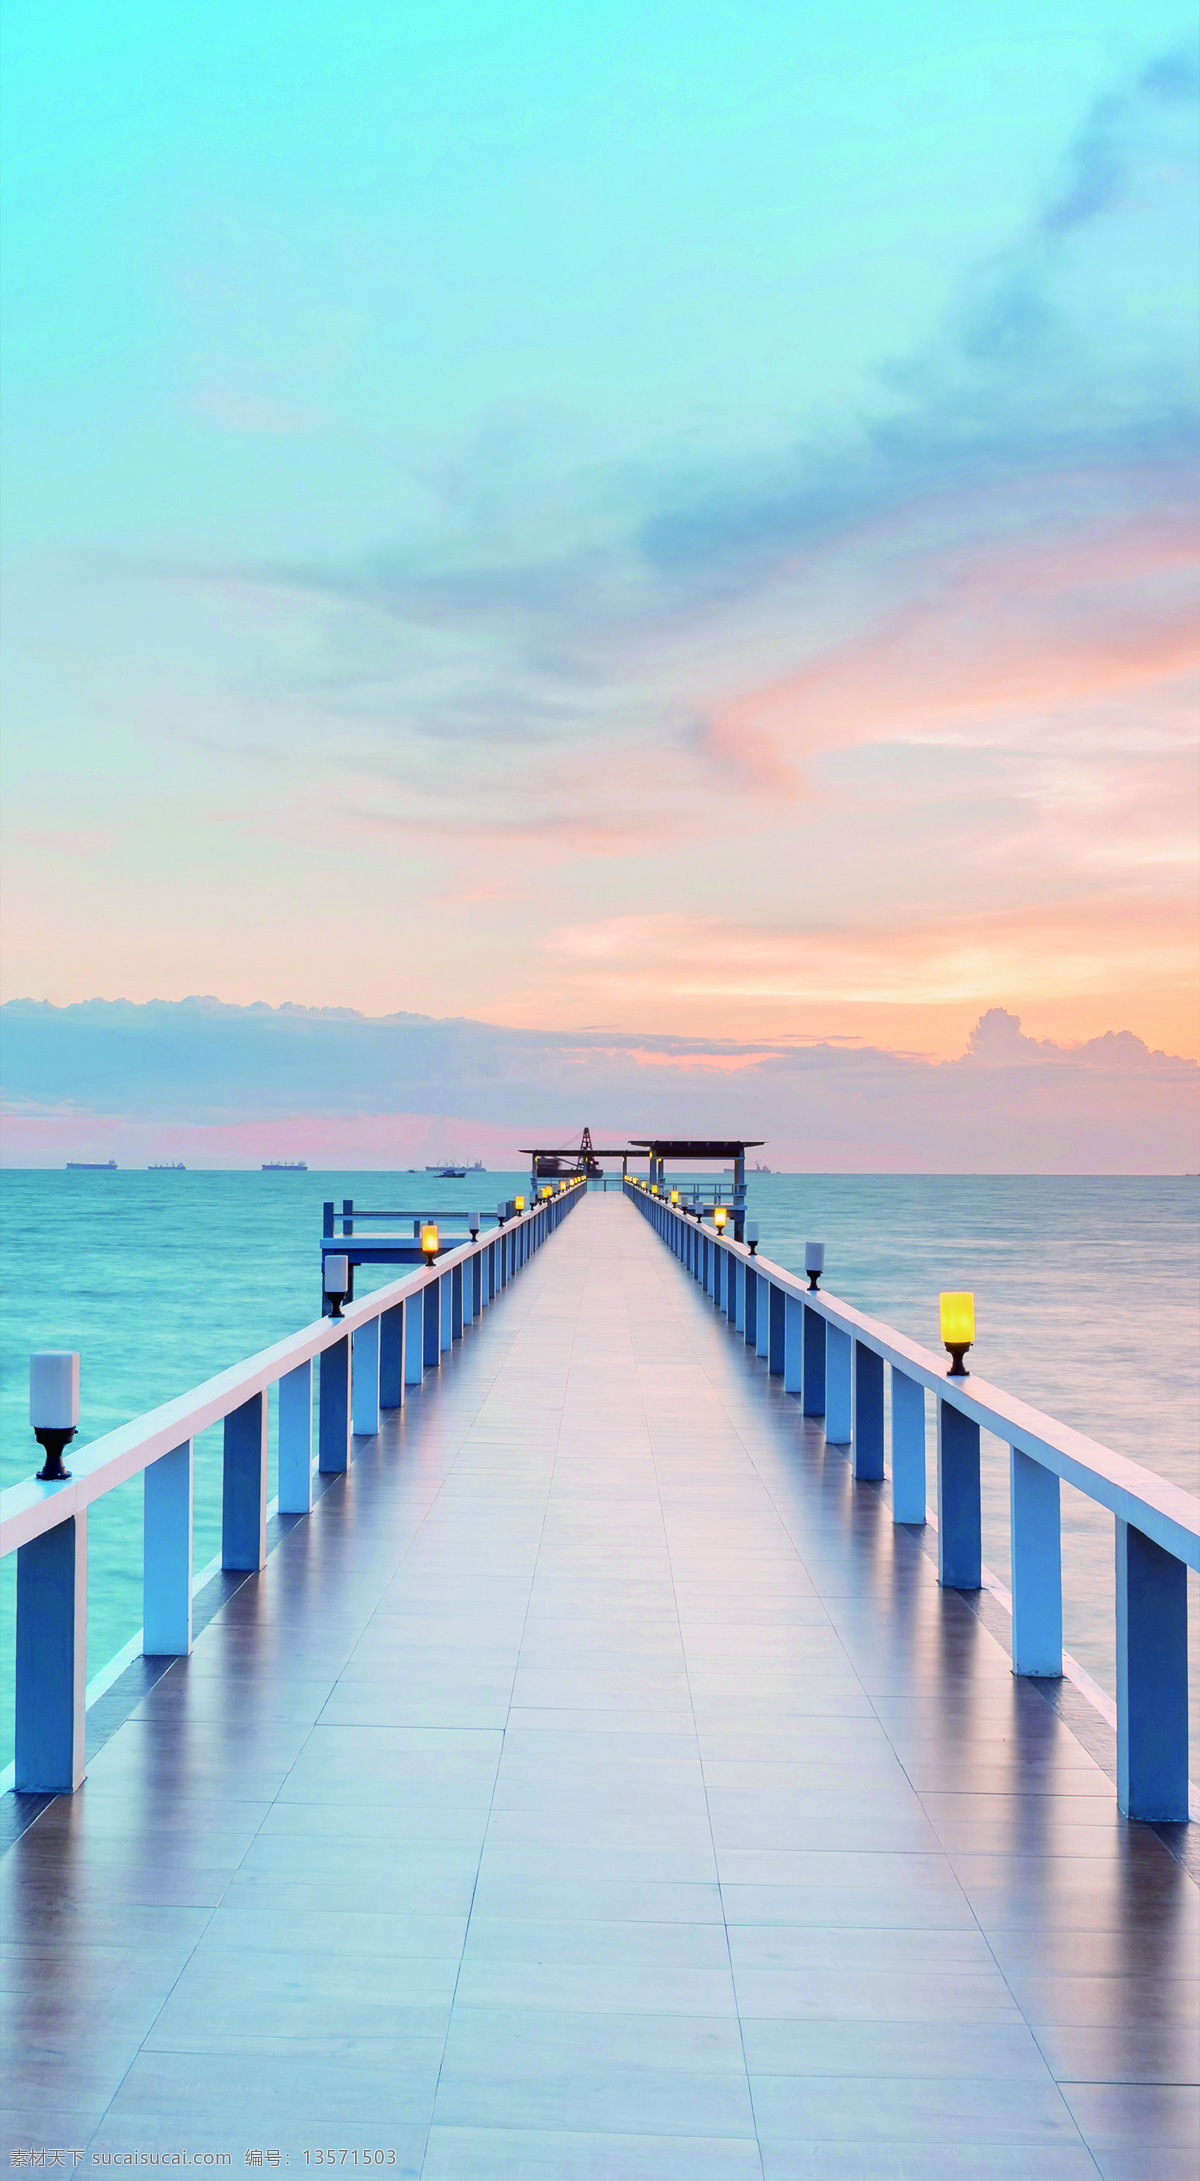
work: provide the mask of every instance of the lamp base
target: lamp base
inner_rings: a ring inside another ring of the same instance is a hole
[[[35,1430],[35,1438],[45,1451],[45,1461],[42,1468],[36,1473],[38,1481],[66,1481],[72,1475],[64,1467],[62,1461],[63,1449],[76,1434],[76,1426],[69,1429],[45,1427]]]
[[[971,1343],[944,1343],[952,1359],[950,1367],[946,1375],[955,1378],[963,1378],[970,1375],[963,1361],[964,1356]]]
[[[811,1272],[809,1278],[809,1283],[808,1292],[819,1292],[819,1273],[815,1272]]]

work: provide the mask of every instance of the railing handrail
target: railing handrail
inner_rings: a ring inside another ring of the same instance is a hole
[[[735,1240],[716,1236],[705,1226],[705,1237],[851,1335],[860,1339],[918,1383],[943,1398],[1006,1443],[1012,1444],[1114,1514],[1129,1522],[1192,1568],[1200,1571],[1200,1500],[1152,1471],[1014,1397],[975,1374],[949,1380],[945,1361],[932,1351],[824,1289],[810,1290],[806,1280]],[[678,1219],[682,1210],[659,1197],[651,1200]]]
[[[326,1316],[202,1382],[188,1392],[108,1432],[71,1454],[72,1477],[58,1484],[29,1477],[0,1492],[0,1559],[45,1533],[150,1466],[161,1455],[213,1425],[297,1367],[494,1243],[500,1231],[512,1232],[546,1209],[541,1201],[506,1222],[503,1228],[447,1251],[431,1265],[423,1265],[346,1306],[340,1318]]]

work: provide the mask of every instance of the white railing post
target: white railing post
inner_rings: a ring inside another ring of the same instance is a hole
[[[803,1394],[803,1327],[804,1305],[801,1297],[788,1294],[785,1299],[784,1354],[784,1389],[786,1393]]]
[[[309,1514],[312,1507],[312,1362],[311,1357],[281,1377],[278,1383],[278,1500],[280,1513]]]
[[[768,1369],[771,1376],[785,1376],[786,1315],[784,1290],[771,1281],[768,1286]]]
[[[352,1433],[357,1436],[377,1436],[380,1428],[380,1320],[376,1317],[355,1328],[352,1338]]]
[[[894,1523],[925,1525],[927,1503],[925,1389],[894,1365],[891,1369],[892,1509]]]
[[[1060,1479],[1015,1446],[1010,1449],[1011,1503],[1012,1656],[1013,1672],[1033,1677],[1060,1678],[1062,1671],[1062,1609]]]
[[[144,1473],[143,1564],[143,1654],[151,1656],[190,1656],[192,1643],[193,1501],[193,1442],[189,1439],[148,1465]]]
[[[83,1510],[17,1549],[15,1784],[17,1792],[54,1794],[74,1792],[85,1776],[85,1714],[87,1585],[87,1516]]]
[[[865,1481],[882,1481],[884,1474],[884,1364],[882,1356],[861,1340],[854,1339],[853,1471],[856,1478]]]
[[[1149,1822],[1188,1822],[1187,1586],[1186,1565],[1128,1522],[1116,1519],[1117,1721],[1118,1806],[1127,1816]]]
[[[404,1304],[405,1321],[404,1330],[404,1377],[406,1386],[420,1385],[423,1377],[424,1359],[424,1292],[419,1290],[407,1298]]]
[[[943,1396],[938,1399],[938,1470],[939,1580],[945,1587],[977,1591],[981,1586],[980,1426]]]
[[[266,1560],[267,1446],[267,1394],[258,1392],[224,1418],[222,1526],[222,1567],[233,1570],[261,1570]]]
[[[379,1375],[379,1404],[381,1409],[394,1409],[402,1406],[404,1387],[404,1305],[400,1302],[383,1311],[379,1320],[380,1338]]]
[[[350,1344],[348,1336],[344,1335],[321,1352],[319,1366],[318,1411],[318,1467],[321,1474],[340,1474],[348,1471],[350,1464]]]
[[[852,1340],[849,1333],[831,1322],[826,1322],[825,1385],[825,1434],[827,1442],[839,1445],[849,1444],[852,1439]]]

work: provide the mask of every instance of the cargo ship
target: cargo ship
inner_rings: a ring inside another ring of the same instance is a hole
[[[261,1171],[266,1172],[308,1172],[307,1163],[303,1161],[296,1162],[262,1162]]]
[[[153,1172],[167,1171],[174,1172],[181,1172],[186,1171],[186,1166],[181,1162],[159,1162],[150,1164],[147,1170]]]
[[[117,1170],[117,1164],[114,1158],[109,1160],[93,1162],[66,1161],[66,1170],[101,1171]]]

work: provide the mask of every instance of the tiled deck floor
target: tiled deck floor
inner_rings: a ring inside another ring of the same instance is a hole
[[[378,2150],[428,2181],[717,2181],[1030,2176],[1032,2181],[1195,2181],[1198,1890],[1157,1836],[1118,1820],[1111,1783],[956,1595],[940,1592],[918,1534],[894,1531],[881,1488],[857,1486],[639,1218],[616,1196],[588,1199],[424,1389],[234,1598],[94,1760],[83,1792],[52,1804],[6,1859],[7,2133],[13,2143],[111,2150],[278,2150],[303,2171],[306,2150]]]

